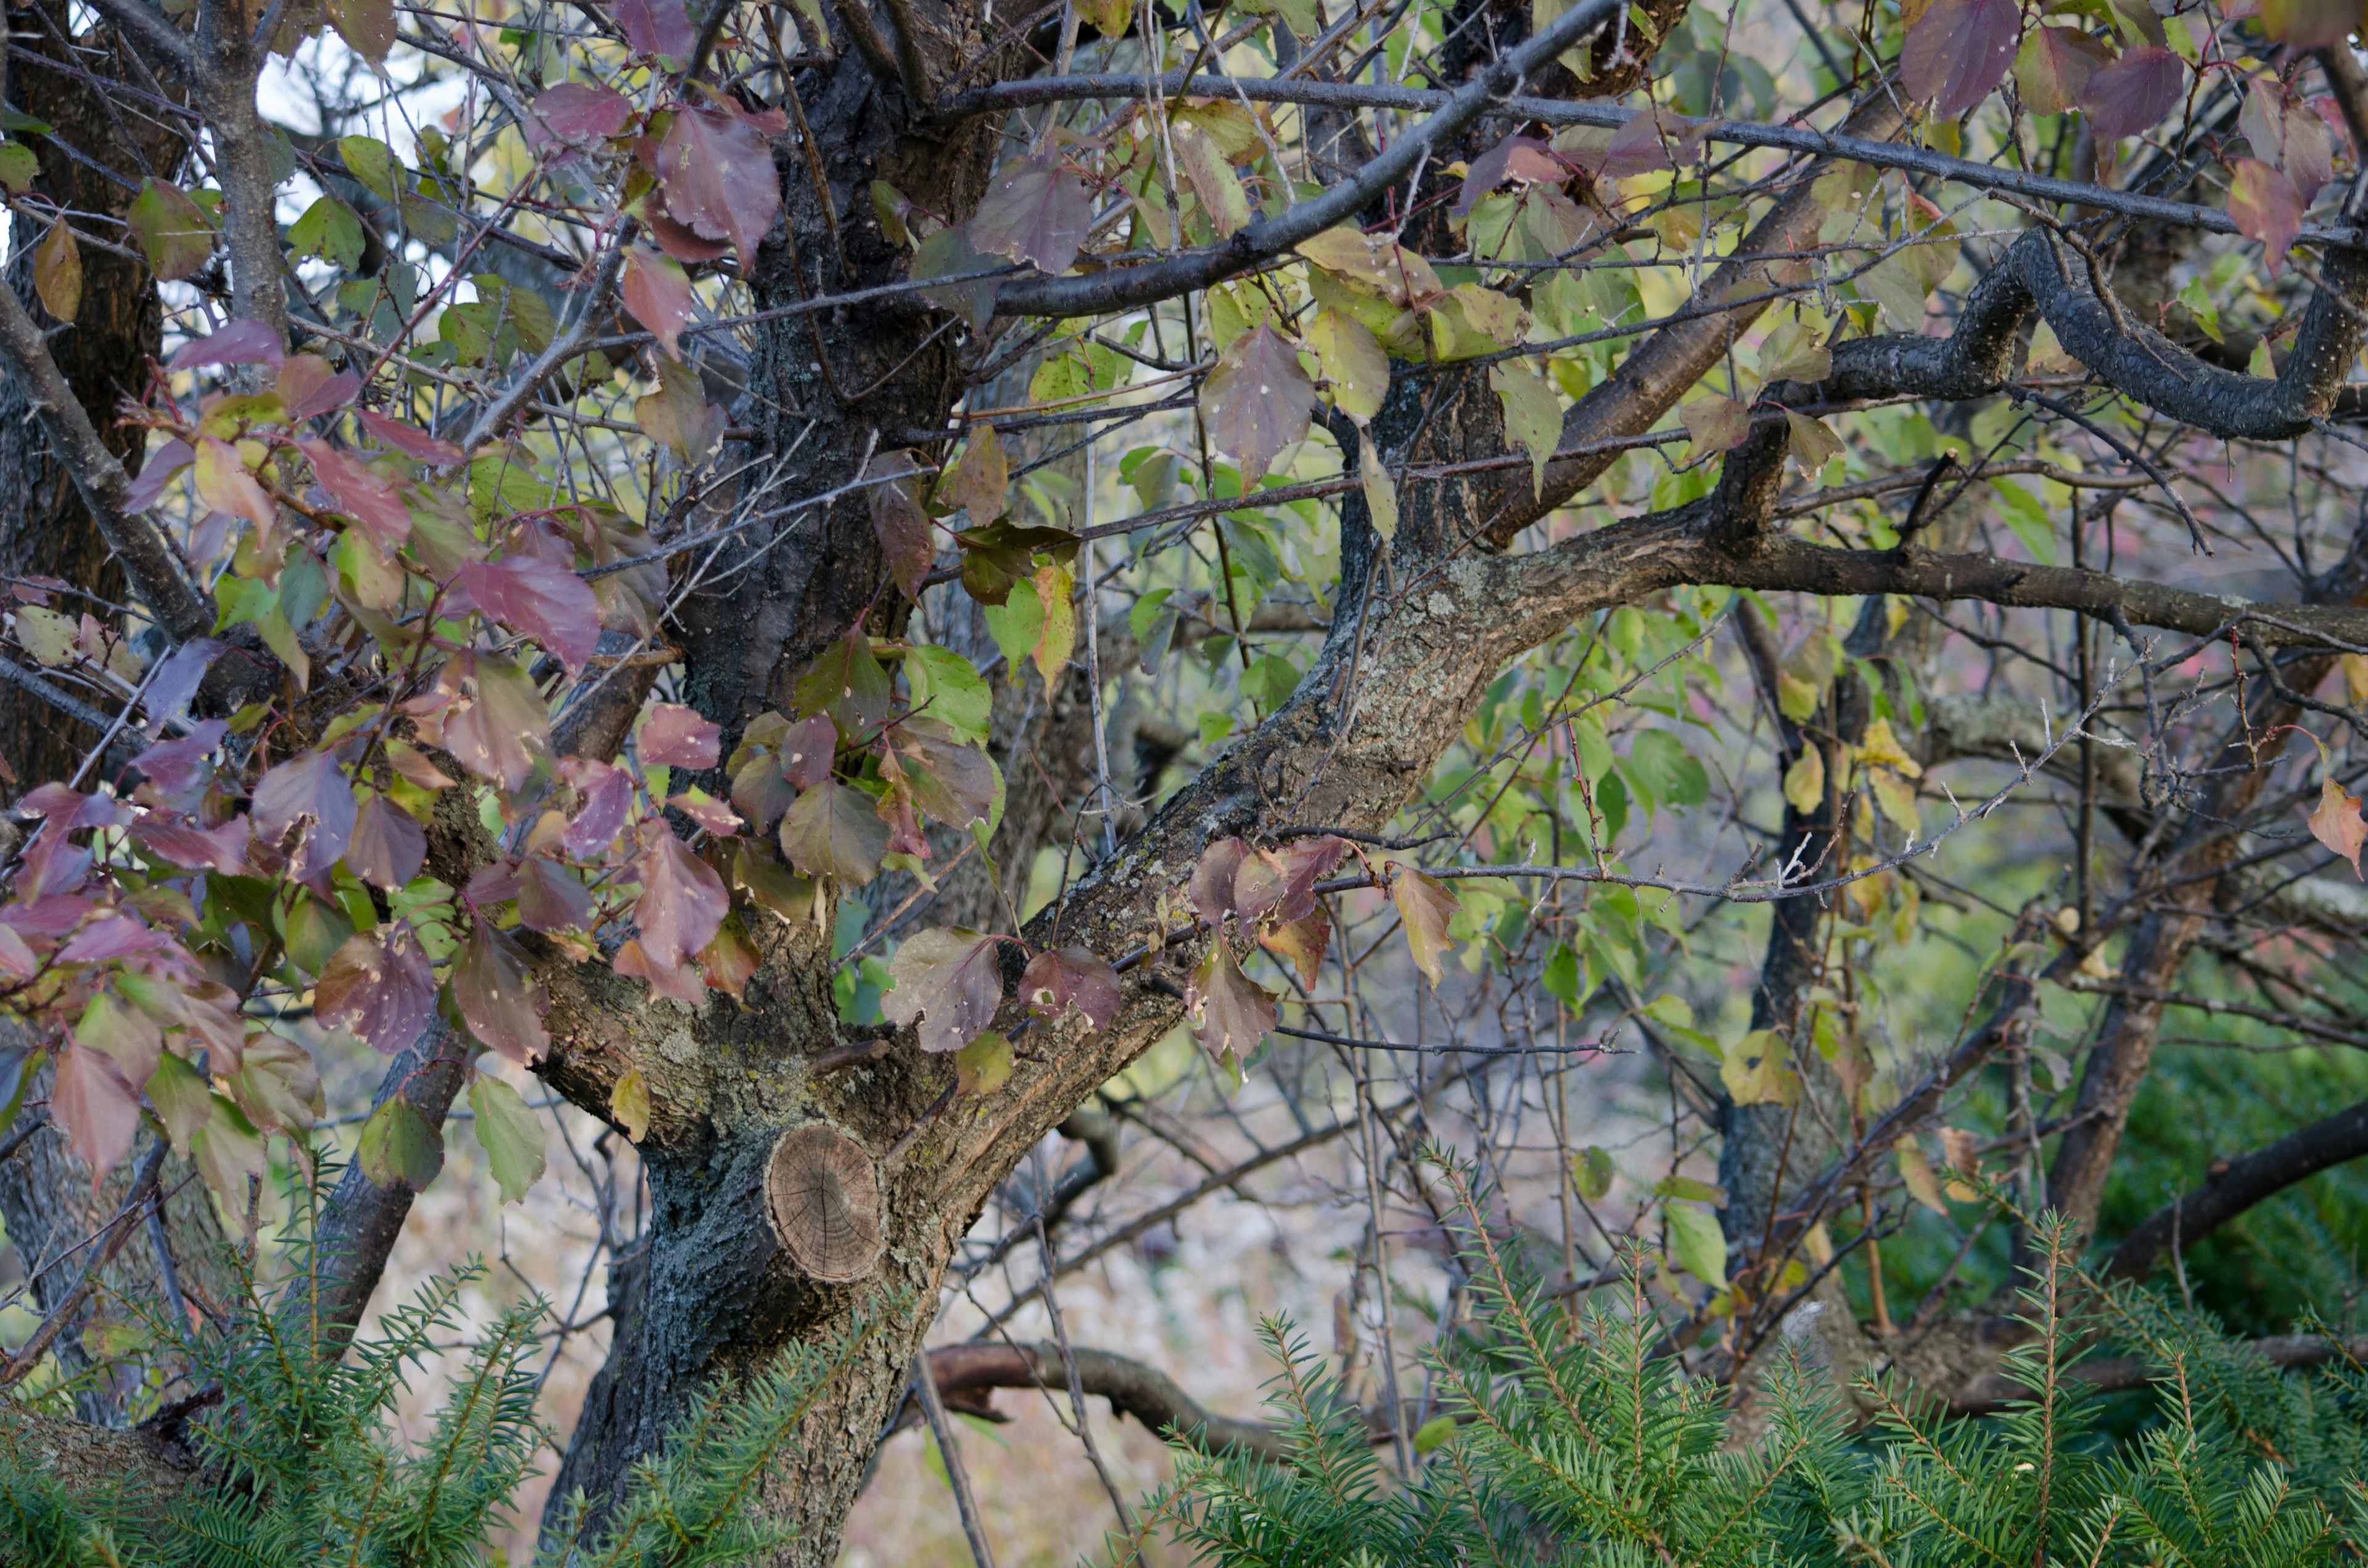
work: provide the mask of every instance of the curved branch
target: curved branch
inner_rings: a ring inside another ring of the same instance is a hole
[[[2368,1154],[2368,1102],[2362,1102],[2303,1128],[2258,1151],[2230,1162],[2215,1162],[2203,1184],[2156,1212],[2130,1233],[2115,1249],[2102,1271],[2106,1278],[2142,1279],[2174,1244],[2184,1247],[2290,1187],[2330,1168]]]
[[[1257,220],[1221,245],[1149,264],[1061,278],[1032,278],[1002,285],[994,304],[996,314],[1058,317],[1095,314],[1133,308],[1210,285],[1256,266],[1328,228],[1351,220],[1388,187],[1406,178],[1482,114],[1502,102],[1522,80],[1620,13],[1623,0],[1584,0],[1543,31],[1508,52],[1447,99],[1434,115],[1393,142],[1389,150],[1315,199],[1294,204],[1275,217]]]
[[[1240,1453],[1283,1464],[1290,1456],[1282,1437],[1264,1422],[1234,1418],[1209,1412],[1159,1369],[1111,1352],[1075,1346],[1070,1348],[1084,1394],[1108,1399],[1115,1414],[1132,1416],[1163,1437],[1213,1454]],[[938,1347],[928,1354],[934,1382],[950,1407],[974,1415],[993,1415],[992,1392],[996,1389],[1047,1389],[1064,1392],[1068,1385],[1058,1346],[1049,1343],[1020,1345],[973,1343]]]

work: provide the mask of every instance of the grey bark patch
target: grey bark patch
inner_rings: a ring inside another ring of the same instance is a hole
[[[794,1264],[812,1278],[827,1283],[849,1283],[874,1271],[883,1250],[882,1197],[876,1165],[861,1146],[847,1135],[823,1124],[809,1124],[786,1131],[775,1143],[768,1170],[766,1187],[768,1215],[776,1236]]]

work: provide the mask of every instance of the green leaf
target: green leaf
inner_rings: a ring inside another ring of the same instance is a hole
[[[1670,1203],[1665,1207],[1671,1256],[1681,1267],[1715,1290],[1724,1290],[1727,1283],[1725,1269],[1726,1244],[1714,1213],[1708,1208],[1691,1203]]]
[[[1560,402],[1552,383],[1519,360],[1508,360],[1490,368],[1490,384],[1501,402],[1506,434],[1531,455],[1534,493],[1542,494],[1543,471],[1559,444],[1564,418]]]
[[[31,149],[20,143],[0,143],[0,187],[4,187],[11,194],[21,195],[28,191],[39,172],[38,158]]]
[[[518,1201],[541,1176],[545,1166],[546,1136],[537,1116],[507,1083],[480,1073],[469,1086],[469,1097],[476,1137],[488,1156],[489,1166],[506,1201]]]
[[[1661,730],[1648,730],[1638,734],[1632,744],[1629,765],[1630,777],[1663,803],[1676,808],[1700,804],[1708,799],[1709,777],[1702,764],[1690,754],[1673,733]]]
[[[394,201],[398,194],[397,180],[404,169],[386,143],[374,138],[354,135],[342,138],[338,143],[338,151],[347,171],[359,183],[384,200]]]
[[[1453,1437],[1458,1428],[1453,1415],[1442,1414],[1424,1422],[1412,1436],[1412,1445],[1417,1454],[1427,1454],[1438,1449]]]
[[[651,1109],[650,1097],[646,1083],[639,1068],[628,1068],[617,1080],[610,1096],[610,1113],[626,1132],[630,1141],[638,1144],[647,1134]]]
[[[1599,1201],[1609,1193],[1614,1176],[1614,1165],[1609,1153],[1596,1145],[1587,1145],[1572,1156],[1572,1175],[1575,1185],[1582,1197],[1590,1202]]]
[[[415,1192],[423,1191],[440,1170],[443,1155],[441,1138],[403,1094],[391,1095],[365,1121],[358,1142],[356,1158],[366,1176],[382,1189],[402,1183]]]
[[[348,272],[360,267],[365,246],[362,224],[354,211],[333,196],[324,196],[313,202],[289,230],[288,242],[291,255],[298,257],[312,256],[332,261]]]
[[[214,228],[194,200],[176,186],[151,178],[145,181],[127,213],[130,231],[158,280],[170,281],[185,278],[203,267],[211,256]]]
[[[980,746],[988,743],[993,695],[987,682],[968,660],[951,649],[930,645],[910,647],[904,665],[914,707],[944,722],[962,738]]]
[[[955,1055],[958,1094],[986,1094],[999,1087],[1009,1078],[1014,1066],[1014,1054],[1011,1041],[1000,1032],[989,1030],[974,1038]]]

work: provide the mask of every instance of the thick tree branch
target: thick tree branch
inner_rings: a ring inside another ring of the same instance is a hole
[[[1157,1368],[1109,1351],[1073,1346],[1072,1353],[1084,1394],[1107,1399],[1116,1414],[1132,1416],[1161,1437],[1216,1454],[1243,1453],[1281,1464],[1289,1452],[1280,1436],[1264,1422],[1233,1418],[1208,1411]],[[1049,1343],[1016,1345],[976,1343],[938,1347],[928,1354],[935,1385],[951,1408],[980,1415],[992,1414],[991,1391],[997,1389],[1067,1389],[1067,1381],[1058,1346]]]
[[[2368,1154],[2368,1101],[2304,1127],[2266,1147],[2229,1162],[2215,1162],[2202,1185],[2156,1212],[2129,1233],[2115,1249],[2102,1271],[2106,1278],[2144,1278],[2172,1246],[2186,1247],[2250,1208],[2325,1170]]]
[[[145,518],[125,509],[131,481],[61,373],[40,331],[13,290],[0,289],[0,358],[25,386],[54,452],[66,470],[103,538],[123,564],[133,590],[175,643],[206,633],[214,622],[211,609],[184,578],[163,538]]]
[[[1513,49],[1449,97],[1432,116],[1395,141],[1387,151],[1317,198],[1248,224],[1224,244],[1134,267],[1117,268],[1069,278],[1022,279],[1000,286],[995,306],[997,314],[1055,317],[1095,314],[1132,308],[1207,286],[1249,268],[1331,227],[1350,221],[1385,189],[1407,177],[1521,82],[1620,13],[1621,0],[1583,0],[1544,30]]]

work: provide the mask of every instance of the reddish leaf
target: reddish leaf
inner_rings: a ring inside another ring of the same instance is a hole
[[[655,705],[641,729],[638,744],[639,756],[644,766],[658,765],[702,770],[713,767],[718,760],[721,727],[687,706],[664,702]]]
[[[1702,124],[1657,109],[1634,114],[1590,159],[1581,155],[1581,163],[1590,163],[1597,178],[1620,178],[1677,166],[1695,159],[1702,134]]]
[[[600,629],[600,609],[589,585],[572,571],[531,554],[514,554],[495,562],[465,564],[459,576],[481,609],[495,619],[535,640],[561,659],[571,672],[580,671],[596,649]]]
[[[738,915],[728,914],[714,937],[699,954],[699,971],[706,984],[729,994],[736,1001],[742,999],[747,981],[753,978],[762,960],[747,938]]]
[[[738,835],[746,824],[728,807],[702,790],[694,789],[669,796],[665,803],[668,808],[680,812],[699,827],[718,837],[727,837]]]
[[[2025,107],[2035,114],[2058,115],[2078,104],[2097,66],[2108,57],[2101,44],[2075,28],[2038,27],[2028,32],[2015,58],[2015,76]]]
[[[415,426],[366,409],[356,411],[356,417],[365,430],[381,442],[417,460],[434,466],[450,466],[460,462],[464,455],[458,447],[437,438]]]
[[[124,508],[127,513],[142,512],[155,506],[173,479],[194,462],[195,451],[187,442],[176,437],[147,454],[126,495]]]
[[[972,527],[982,527],[1004,514],[1008,486],[1008,460],[994,425],[983,422],[974,426],[960,460],[939,477],[931,499],[940,510],[966,510]]]
[[[968,930],[941,928],[924,929],[902,944],[888,964],[894,985],[881,999],[882,1016],[897,1025],[916,1024],[920,1048],[932,1052],[958,1051],[986,1028],[1003,997],[998,955],[1001,938]]]
[[[876,804],[875,812],[889,830],[884,852],[889,855],[905,855],[925,860],[932,852],[922,829],[909,783],[891,756],[882,760],[882,775],[888,787]]]
[[[702,1005],[705,998],[702,972],[697,968],[681,964],[667,964],[655,960],[638,938],[625,940],[612,960],[611,966],[616,974],[643,980],[655,996],[676,1000],[694,1008]]]
[[[417,876],[426,853],[426,837],[420,824],[407,812],[389,801],[383,795],[374,795],[360,806],[346,857],[348,867],[364,881],[391,891],[405,886]]]
[[[521,923],[533,931],[546,933],[566,930],[591,931],[597,920],[596,905],[585,884],[552,860],[530,855],[519,864],[518,912]]]
[[[770,119],[749,115],[728,101],[722,105],[688,108],[677,111],[658,153],[656,170],[670,214],[703,238],[729,240],[737,251],[744,272],[753,267],[756,249],[780,211],[780,183],[767,141],[767,131],[775,129]]]
[[[49,233],[33,251],[33,279],[37,296],[48,313],[62,323],[72,323],[78,313],[83,290],[83,269],[78,247],[68,224],[62,219],[51,224]]]
[[[635,320],[654,335],[668,358],[680,358],[679,337],[693,312],[693,295],[689,281],[680,264],[647,247],[635,244],[629,252],[621,285],[623,302]]]
[[[554,141],[584,146],[620,133],[632,117],[632,101],[611,87],[586,83],[564,83],[546,90],[532,101],[523,132],[530,149]]]
[[[1230,343],[1205,381],[1201,393],[1201,405],[1210,438],[1240,464],[1245,494],[1254,487],[1273,459],[1286,447],[1306,436],[1315,387],[1299,362],[1297,350],[1263,323]]]
[[[393,484],[354,458],[317,439],[303,437],[296,445],[312,464],[316,480],[338,510],[364,526],[389,553],[408,540],[412,522],[410,511]]]
[[[110,961],[141,952],[154,951],[166,946],[166,939],[129,915],[106,915],[77,930],[57,953],[60,963],[92,963]]]
[[[1934,100],[1938,118],[1954,120],[1974,107],[1998,84],[2013,57],[2021,26],[2020,9],[2013,0],[1935,0],[1908,28],[1900,54],[1901,81],[1913,99]]]
[[[292,423],[308,420],[335,411],[349,403],[359,389],[359,378],[351,370],[336,370],[319,355],[307,353],[291,356],[281,365],[275,387],[287,416]]]
[[[2256,158],[2238,158],[2226,205],[2229,215],[2244,236],[2263,243],[2265,267],[2274,278],[2302,225],[2303,202],[2288,176]]]
[[[1244,921],[1258,921],[1271,914],[1278,923],[1288,924],[1304,919],[1315,909],[1313,888],[1317,881],[1338,865],[1349,847],[1346,840],[1329,835],[1292,840],[1277,850],[1260,850],[1244,857],[1234,879],[1233,903]]]
[[[714,448],[727,426],[727,416],[722,405],[708,402],[700,377],[691,369],[669,358],[659,362],[660,389],[634,400],[634,418],[644,434],[672,450],[685,464],[701,461]]]
[[[208,832],[152,815],[136,820],[130,830],[135,842],[172,864],[194,869],[202,868],[235,875],[245,875],[249,869],[245,850],[248,835],[248,818],[238,816]]]
[[[712,939],[729,905],[729,894],[720,876],[669,831],[665,833],[634,863],[633,873],[644,888],[632,912],[643,946],[653,960],[672,967],[689,961]]]
[[[65,1129],[71,1148],[93,1170],[95,1192],[98,1183],[129,1152],[140,1119],[139,1093],[113,1061],[102,1053],[71,1044],[60,1052],[51,1098],[51,1115]]]
[[[1246,1060],[1278,1021],[1275,995],[1249,980],[1239,968],[1222,933],[1200,965],[1193,971],[1186,994],[1186,1009],[1197,1040],[1212,1057],[1223,1059],[1229,1052],[1236,1062]]]
[[[678,62],[689,62],[697,36],[682,0],[617,0],[611,14],[636,54],[666,57]]]
[[[917,600],[923,583],[936,561],[929,518],[920,503],[914,477],[917,468],[911,452],[902,449],[875,455],[865,470],[866,480],[886,482],[871,483],[866,495],[871,519],[894,581],[908,599]]]
[[[156,1069],[162,1051],[162,1032],[155,1019],[109,989],[93,997],[73,1028],[76,1047],[103,1053],[118,1066],[126,1083],[142,1087]]]
[[[2079,105],[2089,117],[2096,137],[2110,143],[2150,128],[2180,101],[2186,83],[2183,62],[2168,49],[2138,45],[2098,67],[2089,77]]]
[[[1315,906],[1305,917],[1269,928],[1261,928],[1257,937],[1262,948],[1294,963],[1303,984],[1313,988],[1329,943],[1332,930],[1330,920],[1321,906]]]
[[[0,976],[12,981],[28,980],[38,971],[40,960],[14,926],[0,921]]]
[[[256,833],[272,846],[282,846],[290,831],[309,823],[301,849],[290,862],[290,874],[303,881],[325,872],[347,851],[357,820],[357,806],[351,785],[329,752],[313,752],[278,765],[266,773],[254,792],[253,813]]]
[[[783,775],[784,759],[758,751],[741,765],[732,780],[731,800],[742,815],[760,831],[768,831],[797,799],[797,790]],[[827,723],[827,719],[805,722]],[[822,772],[827,777],[826,762]]]
[[[872,798],[834,779],[804,791],[780,820],[780,840],[785,855],[798,870],[811,876],[829,876],[854,885],[867,884],[877,873],[882,857],[887,852],[888,827],[876,813]]]
[[[655,199],[646,203],[646,226],[665,254],[685,266],[712,262],[730,253],[732,247],[726,241],[704,239],[686,225],[665,214],[662,209],[662,193],[654,193]]]
[[[809,789],[829,778],[838,742],[837,729],[827,716],[816,714],[791,726],[780,738],[780,769],[786,780],[801,790]]]
[[[584,796],[584,802],[564,834],[562,842],[568,854],[578,859],[592,859],[607,849],[623,825],[633,797],[632,778],[624,769],[587,759],[569,758],[562,766],[567,778]]]
[[[393,0],[326,0],[327,16],[338,34],[357,53],[374,66],[383,62],[396,40],[396,22]]]
[[[966,228],[969,244],[978,252],[1032,263],[1047,275],[1058,277],[1069,269],[1088,234],[1092,218],[1091,200],[1081,179],[1063,166],[1057,155],[1049,154],[1005,163]]]
[[[461,695],[445,712],[442,728],[445,744],[453,756],[472,772],[513,791],[523,785],[547,750],[549,732],[548,705],[526,675],[506,660],[491,656],[471,659]]]
[[[206,720],[194,726],[188,735],[152,745],[133,758],[131,766],[143,775],[147,786],[167,797],[184,796],[199,790],[212,778],[216,767],[211,756],[227,733],[227,724],[222,720]]]
[[[171,357],[166,369],[176,371],[206,367],[264,363],[279,366],[286,358],[285,347],[278,335],[265,324],[252,320],[236,320],[209,336],[188,340]]]
[[[1250,852],[1246,843],[1235,835],[1207,843],[1190,881],[1189,897],[1201,921],[1213,927],[1222,927],[1224,915],[1233,910],[1238,871]]]
[[[529,1066],[548,1050],[549,1039],[541,1018],[543,1002],[541,987],[532,981],[513,942],[481,918],[473,921],[451,971],[451,994],[472,1035],[509,1060]]]
[[[919,810],[947,826],[961,828],[990,816],[996,783],[995,766],[984,751],[960,742],[943,723],[924,717],[906,721],[891,733],[891,745]]]
[[[1401,863],[1394,868],[1390,892],[1400,915],[1410,951],[1417,966],[1435,988],[1442,978],[1441,958],[1453,945],[1447,932],[1447,924],[1460,904],[1456,895],[1447,885]]]
[[[315,1014],[324,1024],[344,1028],[376,1049],[392,1054],[416,1042],[427,1028],[435,1008],[436,984],[429,960],[407,923],[396,919],[373,933],[350,937],[325,963],[315,983]]]
[[[1037,954],[1029,964],[1020,980],[1020,994],[1039,1017],[1055,1020],[1072,1006],[1085,1016],[1091,1028],[1106,1029],[1116,1017],[1121,998],[1121,985],[1113,966],[1084,948],[1069,947]]]
[[[2323,780],[2321,802],[2307,820],[2311,833],[2321,844],[2353,865],[2356,879],[2362,876],[2361,857],[2363,843],[2368,843],[2368,821],[2362,818],[2362,798],[2346,793],[2330,772]]]
[[[1569,176],[1571,170],[1551,152],[1546,142],[1513,133],[1470,163],[1451,214],[1458,220],[1468,215],[1480,199],[1507,180],[1559,183]]]
[[[1686,453],[1689,461],[1706,454],[1730,450],[1743,443],[1749,434],[1749,414],[1746,406],[1737,400],[1713,393],[1699,397],[1679,408],[1680,418],[1692,439]]]
[[[213,511],[250,522],[259,533],[268,533],[277,519],[277,509],[269,495],[240,460],[236,449],[217,438],[204,437],[198,444],[195,466],[196,487],[200,502]]]

